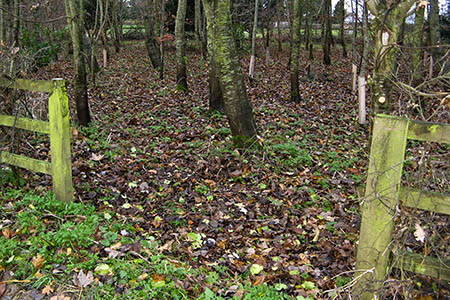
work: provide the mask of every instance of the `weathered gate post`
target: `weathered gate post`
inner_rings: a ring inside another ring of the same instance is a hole
[[[381,288],[387,273],[389,256],[391,252],[389,248],[393,226],[394,217],[398,204],[398,197],[407,137],[408,121],[396,117],[380,115],[375,118],[370,156],[368,175],[364,200],[362,207],[364,217],[361,222],[360,240],[357,252],[357,268],[358,274],[364,274],[358,282],[354,295],[359,295],[361,299],[368,300],[373,299],[374,292]]]
[[[68,100],[65,83],[63,79],[57,78],[52,80],[53,84],[53,90],[49,98],[49,128],[51,152],[53,188],[56,198],[63,201],[68,202],[72,201],[73,197],[72,172],[71,157],[71,148],[70,144],[71,140],[71,130],[69,118],[69,113]]]

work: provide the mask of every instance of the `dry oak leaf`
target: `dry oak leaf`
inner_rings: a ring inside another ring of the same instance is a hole
[[[45,262],[45,259],[41,256],[42,255],[38,253],[37,255],[32,258],[32,263],[34,267],[34,268],[38,269],[42,267],[44,262]]]
[[[3,228],[2,233],[5,239],[9,239],[11,236],[11,232],[9,228],[8,227],[4,229]]]
[[[48,295],[51,294],[54,290],[50,285],[46,285],[43,289],[41,293],[44,295]]]

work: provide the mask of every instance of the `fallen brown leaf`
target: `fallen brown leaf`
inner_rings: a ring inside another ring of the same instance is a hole
[[[34,267],[34,268],[38,269],[42,267],[45,261],[45,260],[39,253],[34,257],[32,259],[32,263]]]
[[[44,295],[48,295],[51,294],[54,290],[50,285],[46,285],[43,289],[41,293]]]

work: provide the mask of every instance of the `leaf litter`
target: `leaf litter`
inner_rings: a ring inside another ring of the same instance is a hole
[[[93,204],[106,215],[132,225],[137,231],[127,235],[135,241],[142,232],[155,238],[158,251],[176,260],[180,259],[192,267],[212,270],[214,265],[224,267],[232,278],[247,278],[254,285],[271,284],[289,294],[303,296],[337,287],[336,277],[341,274],[351,277],[360,220],[356,188],[363,183],[368,157],[368,130],[357,124],[357,108],[351,90],[350,62],[339,57],[335,67],[327,68],[316,62],[300,61],[306,71],[306,64],[314,65],[315,79],[301,71],[302,103],[290,103],[286,55],[280,56],[269,66],[257,64],[256,80],[247,83],[247,90],[252,103],[263,150],[233,150],[226,118],[217,113],[208,112],[208,96],[207,67],[199,54],[191,52],[189,62],[189,94],[176,92],[173,56],[169,55],[165,77],[162,81],[150,66],[143,43],[133,43],[111,59],[115,61],[98,75],[97,85],[89,89],[90,103],[95,122],[88,129],[77,129],[73,144],[73,178],[78,199]],[[90,249],[110,258],[120,258],[127,252],[140,257],[140,246],[113,244],[105,246],[100,243]],[[40,79],[56,77],[73,78],[67,61],[51,69],[41,70]],[[74,285],[85,288],[95,280],[91,271],[86,274],[81,270],[73,278]],[[152,286],[158,287],[166,283],[164,275],[143,273],[141,279],[152,277]],[[94,275],[111,275],[111,267],[106,263],[95,266]],[[205,285],[204,292],[227,292],[217,286]],[[226,288],[235,295],[241,295],[243,291],[233,284]],[[189,279],[176,284],[188,288]],[[75,119],[73,103],[71,116]],[[73,92],[69,82],[69,95]]]

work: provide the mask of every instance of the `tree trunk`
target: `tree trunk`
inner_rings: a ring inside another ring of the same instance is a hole
[[[368,13],[366,5],[364,3],[363,18],[363,30],[364,40],[362,57],[360,67],[360,71],[358,81],[358,91],[359,113],[359,124],[366,124],[366,69],[368,61],[369,47],[370,42],[369,37]]]
[[[186,63],[185,38],[185,24],[187,0],[179,0],[176,18],[175,29],[176,49],[177,71],[176,79],[177,83],[177,89],[187,92],[188,90],[186,68]]]
[[[224,112],[224,103],[222,91],[220,85],[219,75],[217,72],[217,68],[215,60],[211,52],[210,51],[209,60],[209,111],[218,111],[222,113]]]
[[[164,74],[164,42],[163,38],[165,33],[165,0],[160,0],[160,8],[159,23],[160,29],[159,27],[160,46],[159,51],[160,49],[160,66],[159,75],[160,80],[163,80]]]
[[[425,5],[416,4],[415,17],[413,40],[413,48],[414,46],[412,61],[413,81],[413,85],[416,86],[422,82],[423,78],[422,68],[420,67],[421,59],[423,52],[421,48],[423,45],[423,36],[424,24],[425,18],[424,20]]]
[[[344,1],[341,1],[342,5],[342,15],[340,19],[340,40],[342,47],[343,53],[343,57],[346,58],[347,58],[347,53],[345,41],[345,14]]]
[[[373,74],[371,82],[372,104],[372,114],[383,113],[389,113],[391,109],[391,92],[393,76],[393,72],[395,63],[395,55],[397,51],[396,45],[400,31],[401,25],[404,21],[409,10],[415,2],[414,0],[407,0],[394,3],[387,7],[385,2],[378,2],[374,0],[366,1],[369,10],[375,15],[375,36],[374,65]]]
[[[265,46],[265,64],[268,65],[269,65],[270,61],[270,43],[271,29],[268,23],[266,29]]]
[[[255,142],[256,130],[252,108],[248,98],[243,75],[238,54],[233,36],[230,12],[230,0],[203,0],[203,3],[208,24],[208,36],[210,39],[212,54],[215,59],[219,77],[220,87],[223,93],[225,110],[230,126],[232,132],[234,145],[239,148],[251,146]]]
[[[256,52],[256,39],[258,20],[258,16],[259,0],[255,0],[254,18],[253,25],[252,36],[252,40],[251,57],[249,67],[249,75],[250,79],[254,79],[255,58]]]
[[[21,1],[19,0],[14,0],[14,10],[13,29],[13,43],[16,47],[19,46],[19,42],[20,26],[20,17],[19,19],[20,13],[20,5]]]
[[[428,16],[430,28],[430,44],[432,47],[432,53],[434,61],[437,61],[440,51],[441,50],[437,47],[440,43],[439,20],[439,0],[431,0],[429,1],[430,5],[429,14]]]
[[[282,42],[281,27],[281,23],[282,21],[281,16],[282,8],[284,8],[284,6],[283,1],[278,1],[276,9],[277,17],[277,24],[278,42],[277,40],[278,46],[278,52],[282,52]]]
[[[357,83],[356,85],[357,79],[357,73],[358,69],[357,62],[356,41],[357,34],[356,32],[358,28],[358,0],[355,1],[355,8],[353,5],[353,0],[350,0],[351,9],[352,9],[353,18],[353,22],[352,43],[352,63],[353,81],[352,88],[353,92],[355,92],[357,88]]]
[[[66,4],[68,15],[69,28],[71,28],[71,34],[73,46],[74,68],[75,77],[74,80],[74,93],[78,122],[82,126],[87,126],[91,120],[89,109],[87,91],[87,84],[85,64],[83,54],[82,31],[84,19],[83,21],[84,4],[83,0],[79,1],[79,7],[76,0],[66,0]]]
[[[291,101],[298,103],[302,100],[299,92],[299,66],[300,44],[300,32],[301,28],[302,6],[302,0],[294,0],[293,5],[293,13],[291,19],[291,29],[290,62],[290,81]]]
[[[195,0],[195,24],[194,22],[195,28],[195,35],[197,43],[200,44],[201,42],[201,30],[202,32],[201,25],[202,27],[201,18],[201,0]]]
[[[330,55],[332,38],[331,17],[331,0],[325,0],[324,3],[325,4],[324,11],[324,27],[323,48],[323,61],[325,65],[331,65],[331,60]]]
[[[155,32],[154,27],[154,19],[152,7],[153,7],[153,0],[148,0],[146,4],[147,4],[147,8],[146,13],[144,17],[145,27],[145,43],[148,54],[152,65],[155,70],[159,71],[161,67],[161,60],[159,48],[154,36]]]
[[[6,0],[0,0],[0,48],[4,45],[6,45],[6,11],[7,7]]]
[[[120,15],[119,17],[120,9],[120,3],[116,3],[121,0],[111,0],[111,5],[112,31],[114,48],[116,53],[120,52],[120,46],[122,27],[120,21]]]

